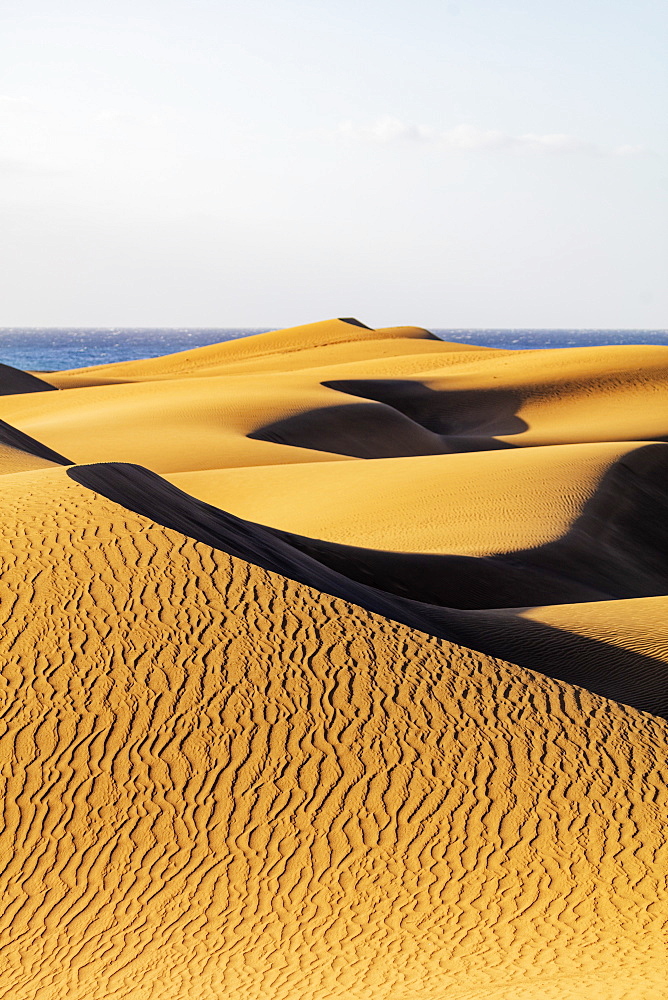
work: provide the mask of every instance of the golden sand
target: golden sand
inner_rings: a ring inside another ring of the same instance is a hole
[[[667,997],[666,703],[668,582],[668,347],[504,352],[439,343],[415,327],[376,331],[334,320],[156,359],[38,376],[59,392],[7,375],[8,394],[0,397],[1,651],[0,1000],[652,1000]]]

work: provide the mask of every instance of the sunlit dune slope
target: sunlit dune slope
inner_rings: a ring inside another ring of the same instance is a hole
[[[63,463],[57,463],[40,458],[30,454],[20,449],[15,448],[0,442],[0,475],[18,473],[43,468],[51,468]]]
[[[395,328],[373,331],[346,321],[334,320],[187,351],[164,358],[41,376],[67,391],[32,393],[0,397],[0,418],[77,462],[133,461],[161,473],[327,461],[337,458],[383,458],[475,452],[554,444],[668,439],[668,348],[623,346],[540,351],[496,351],[442,343],[420,328]]]
[[[668,347],[501,351],[441,342],[419,327],[371,330],[355,320],[331,320],[153,359],[36,375],[0,367],[0,580],[2,709],[0,713],[0,1000],[654,1000],[666,994],[666,746],[668,706]]]
[[[268,387],[265,378],[239,380],[217,376],[205,379],[122,384],[88,388],[78,388],[48,394],[54,403],[40,406],[33,403],[34,395],[0,398],[0,414],[10,423],[55,449],[71,456],[74,462],[130,460],[148,466],[159,473],[227,466],[263,465],[290,462],[342,460],[343,456],[249,439],[247,435],[264,416],[271,418],[302,405],[319,405],[332,391],[319,386],[304,388],[295,405],[289,387]],[[397,421],[412,427],[411,422],[397,414]]]
[[[219,511],[199,525],[223,524],[243,559],[128,510],[138,494],[163,514],[197,509],[195,501],[139,469],[99,468],[39,471],[0,478],[5,543],[0,592],[5,621],[1,727],[3,792],[0,911],[0,997],[15,1000],[261,1000],[415,1000],[655,1000],[665,989],[665,784],[665,724],[651,716],[439,639],[257,565],[263,529],[244,531]],[[123,506],[73,480],[93,474],[121,491]],[[275,555],[289,548],[273,535]]]
[[[107,364],[61,372],[40,373],[40,378],[48,381],[53,387],[66,388],[111,384],[128,381],[142,381],[204,376],[227,373],[242,374],[268,370],[288,371],[298,368],[318,367],[331,361],[339,363],[404,355],[433,355],[437,344],[442,351],[444,344],[427,331],[416,327],[401,327],[372,330],[354,320],[335,319],[238,339],[175,353],[151,359]],[[449,353],[472,350],[467,345],[448,344]],[[485,353],[486,349],[476,348],[476,354]]]
[[[527,606],[532,595],[537,603],[566,603],[577,600],[655,596],[668,592],[668,529],[664,515],[668,505],[668,444],[656,443],[633,449],[611,465],[564,535],[543,545],[481,558],[451,555],[402,553],[356,548],[288,534],[290,541],[329,565],[346,567],[346,573],[390,591],[404,593],[423,601],[466,608],[513,606]]]
[[[591,648],[575,614],[572,640],[568,625],[528,624],[520,609],[651,598],[668,593],[668,545],[664,534],[668,444],[646,444],[663,429],[666,349],[643,347],[501,352],[440,343],[418,327],[373,331],[351,321],[333,320],[154,359],[72,373],[72,378],[106,379],[112,383],[3,397],[0,404],[12,433],[44,446],[43,459],[84,463],[132,461],[169,476],[175,485],[239,516],[290,533],[289,545],[351,580],[414,604],[439,608],[439,623],[404,610],[394,614],[407,624],[452,637],[472,647],[556,675],[644,709],[665,712],[665,662],[659,627],[653,627],[638,648],[617,647],[613,635]],[[531,444],[541,427],[585,442],[518,448],[513,443]],[[546,668],[542,651],[548,630],[553,654]],[[646,440],[628,440],[629,428],[646,431]],[[573,434],[574,413],[581,415],[580,432]]]
[[[349,578],[400,597],[441,606],[440,618],[421,627],[457,638],[464,644],[584,686],[664,716],[668,715],[668,642],[666,635],[668,580],[668,444],[638,445],[589,444],[374,462],[178,474],[169,479],[192,495],[237,514],[289,532],[290,543]],[[386,611],[416,625],[411,610]]]
[[[374,331],[337,320],[216,345],[148,361],[101,367],[86,373],[44,374],[61,386],[78,386],[63,393],[50,393],[50,404],[28,396],[0,399],[0,413],[8,422],[79,462],[132,460],[160,472],[326,460],[356,452],[355,441],[365,438],[370,454],[436,454],[453,450],[447,442],[389,406],[351,401],[334,447],[330,438],[320,447],[289,447],[282,441],[252,440],[251,435],[261,427],[305,414],[308,425],[314,422],[311,413],[331,410],[333,423],[340,422],[341,394],[320,384],[335,373],[357,375],[406,373],[445,364],[460,356],[477,356],[457,345],[443,344],[418,327]],[[238,363],[262,363],[262,367],[239,378]],[[350,442],[349,415],[358,414]]]
[[[611,466],[625,454],[645,446],[637,441],[541,447],[522,449],[338,463],[316,462],[177,473],[165,477],[185,492],[243,518],[288,531],[343,544],[403,552],[428,552],[483,556],[535,547],[557,540],[571,527]]]

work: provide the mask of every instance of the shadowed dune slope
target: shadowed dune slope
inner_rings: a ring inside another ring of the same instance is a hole
[[[513,447],[492,437],[443,435],[437,434],[390,406],[376,403],[351,403],[341,406],[333,406],[328,406],[302,412],[261,427],[248,435],[250,439],[318,451],[331,452],[357,458],[372,459],[417,455],[444,454],[466,451],[481,451]],[[526,425],[521,424],[519,429],[525,429]]]
[[[665,711],[668,662],[654,653],[661,644],[654,635],[631,630],[637,637],[636,647],[611,643],[604,658],[590,656],[590,644],[559,633],[567,641],[561,650],[552,644],[552,657],[544,657],[541,645],[549,625],[529,625],[517,612],[517,605],[527,606],[526,595],[549,597],[552,603],[605,600],[610,594],[596,589],[586,580],[558,576],[550,567],[550,557],[542,569],[539,562],[513,565],[514,556],[491,559],[389,553],[342,546],[290,534],[242,520],[188,496],[148,470],[133,466],[109,464],[71,468],[66,474],[74,480],[140,514],[236,556],[414,628],[507,658],[505,648],[512,649],[516,662],[578,684],[642,709],[659,713]],[[653,577],[642,565],[643,551],[627,547],[628,572],[635,567],[638,582],[665,586],[658,555]],[[488,613],[490,598],[498,601],[501,592],[517,599],[499,626],[499,614]],[[658,445],[631,454],[638,468],[646,461],[653,475],[655,448],[662,454],[665,446]],[[605,581],[605,570],[615,562],[611,557],[596,568],[583,566],[582,573],[593,572],[601,584]],[[588,506],[607,506],[598,495]],[[663,545],[663,529],[660,525],[655,540]],[[600,493],[605,498],[610,489],[606,486]],[[641,669],[634,668],[635,659],[642,662]],[[615,539],[615,524],[608,527]],[[645,490],[639,489],[641,503]],[[652,543],[642,534],[642,542]]]
[[[665,989],[666,862],[665,725],[654,717],[396,623],[389,611],[395,598],[376,592],[380,614],[290,579],[293,565],[316,563],[270,532],[208,508],[143,469],[99,466],[91,469],[45,470],[0,478],[5,546],[0,585],[7,640],[2,668],[2,825],[0,829],[0,999],[15,1000],[405,1000],[653,1000]],[[181,520],[187,534],[129,509],[140,500]],[[261,568],[261,559],[285,559],[286,574]],[[340,576],[321,566],[323,585]],[[212,545],[187,535],[216,535]],[[351,594],[372,593],[350,581]]]
[[[5,364],[0,364],[0,395],[9,395],[52,390],[56,388],[47,381],[27,372]]]
[[[249,439],[282,445],[367,459],[450,453],[462,449],[443,436],[435,434],[391,407],[366,403],[355,403],[342,406],[328,406],[299,413],[264,426],[248,434]],[[466,450],[482,450],[486,448],[503,447],[492,439],[483,439],[479,449],[471,448]]]
[[[285,534],[289,542],[353,577],[424,602],[463,608],[505,607],[565,603],[581,600],[659,596],[668,592],[668,444],[656,443],[630,450],[609,467],[594,492],[562,537],[538,547],[481,558],[461,556],[401,553],[363,549]]]
[[[48,394],[50,401],[37,401],[32,394],[0,399],[0,418],[78,462],[133,461],[159,472],[332,460],[333,455],[343,458],[349,449],[344,433],[337,449],[329,438],[323,448],[286,447],[282,440],[270,442],[251,439],[258,427],[306,413],[341,410],[341,394],[320,384],[335,373],[356,375],[409,373],[456,363],[459,357],[478,357],[484,350],[461,350],[462,345],[444,344],[420,328],[401,328],[373,331],[348,322],[338,320],[261,335],[150,360],[44,376],[68,391]],[[432,433],[388,405],[351,402],[351,414],[362,405],[369,414],[366,430],[358,427],[353,434],[372,433],[371,453],[392,453],[393,442],[400,435],[405,454],[437,453],[453,450]]]
[[[569,683],[586,684],[612,698],[634,705],[663,718],[668,718],[668,640],[665,629],[668,618],[668,596],[660,597],[496,610],[485,610],[457,613],[457,633],[460,642],[478,643],[488,653],[521,662],[524,667],[550,673]]]
[[[422,375],[403,369],[408,378],[344,379],[323,378],[322,385],[348,396],[364,398],[365,403],[345,403],[296,412],[255,429],[251,438],[363,458],[473,451],[578,442],[668,438],[668,348],[623,346],[544,351],[491,352],[487,355],[451,354],[446,372],[434,365],[429,373],[426,357]]]
[[[343,393],[386,404],[438,435],[479,438],[488,434],[518,446],[590,441],[610,441],[668,437],[668,346],[613,346],[527,351],[509,351],[471,360],[462,354],[462,364],[429,378],[327,380],[324,384]]]
[[[318,377],[305,372],[252,375],[242,377],[217,374],[195,379],[185,378],[78,388],[48,394],[49,402],[35,401],[35,394],[0,398],[0,413],[3,419],[57,451],[71,455],[76,462],[132,461],[162,473],[214,468],[341,460],[354,454],[364,457],[433,454],[453,451],[453,445],[391,407],[378,403],[340,403],[341,394],[321,385]],[[300,433],[282,434],[255,433],[258,425],[279,425],[281,421],[298,423]],[[506,447],[490,439],[480,447]]]

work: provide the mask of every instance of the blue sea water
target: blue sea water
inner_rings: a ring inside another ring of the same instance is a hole
[[[59,328],[0,328],[0,363],[31,371],[63,370],[101,364],[154,357],[260,333],[267,329],[208,329],[98,328],[63,329]]]
[[[76,329],[42,328],[0,328],[0,362],[19,368],[34,371],[60,370],[135,359],[143,359],[265,332],[269,328],[237,329],[229,328],[211,329],[94,328]],[[649,344],[668,345],[668,330],[456,329],[435,329],[431,331],[444,340],[507,349],[536,349],[623,344]]]

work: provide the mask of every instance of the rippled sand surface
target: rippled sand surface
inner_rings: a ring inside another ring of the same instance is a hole
[[[5,1000],[345,1000],[652,1000],[668,996],[666,795],[668,550],[668,347],[638,347],[506,352],[438,342],[417,327],[375,331],[340,319],[145,361],[29,377],[0,369],[0,624],[0,803],[0,999]]]

